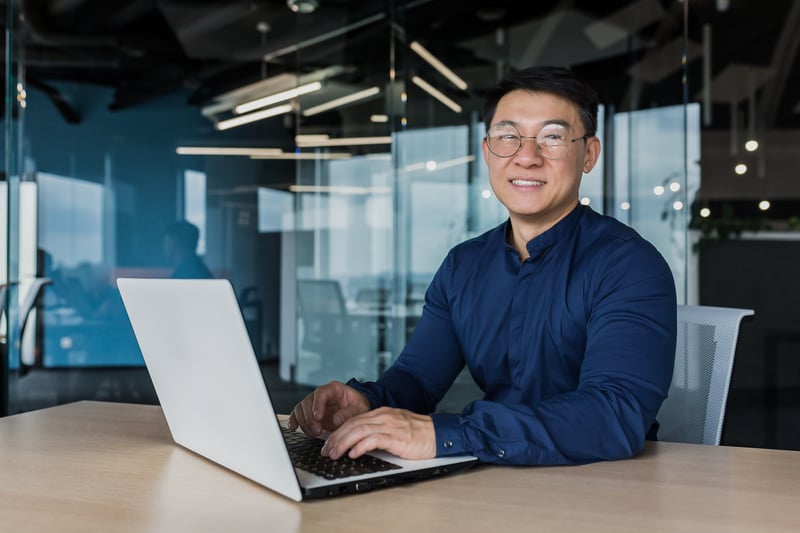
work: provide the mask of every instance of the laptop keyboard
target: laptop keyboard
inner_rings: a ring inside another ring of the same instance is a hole
[[[388,471],[401,468],[397,465],[372,456],[366,455],[354,459],[344,456],[336,460],[320,455],[320,451],[324,443],[322,439],[310,438],[303,433],[282,427],[283,434],[293,465],[299,468],[330,480],[371,473]]]

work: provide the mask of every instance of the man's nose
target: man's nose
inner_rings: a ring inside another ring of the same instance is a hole
[[[521,145],[515,156],[530,159],[539,159],[542,157],[536,137],[527,136],[529,137],[520,137]]]

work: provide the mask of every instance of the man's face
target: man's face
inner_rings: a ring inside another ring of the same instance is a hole
[[[528,225],[540,231],[544,231],[569,213],[577,204],[579,188],[582,174],[591,170],[596,162],[600,152],[599,140],[595,137],[570,143],[568,152],[559,159],[545,159],[539,152],[533,139],[525,139],[520,150],[511,157],[499,157],[489,152],[486,140],[483,141],[483,151],[489,174],[490,184],[496,196],[508,210],[513,224]],[[515,90],[501,97],[491,124],[511,123],[523,137],[533,137],[547,124],[559,123],[567,126],[572,138],[579,138],[586,133],[576,107],[568,100],[546,93],[534,93],[522,90]]]

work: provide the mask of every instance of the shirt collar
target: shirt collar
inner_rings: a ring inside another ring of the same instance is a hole
[[[526,246],[531,259],[535,259],[556,244],[564,240],[571,238],[577,227],[582,216],[589,208],[581,204],[577,204],[575,208],[566,216],[546,231],[528,242]],[[509,245],[511,232],[511,222],[509,218],[503,226],[503,233],[507,247],[513,250],[513,246]]]

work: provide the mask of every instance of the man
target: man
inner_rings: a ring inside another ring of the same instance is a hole
[[[165,232],[163,244],[165,255],[173,268],[171,275],[172,278],[194,279],[213,278],[212,274],[201,258],[196,254],[199,238],[199,228],[186,220],[179,220],[168,225]]]
[[[487,95],[483,113],[487,131],[482,147],[493,191],[510,213],[507,222],[452,249],[433,278],[420,322],[397,360],[375,383],[332,382],[315,390],[294,408],[288,423],[315,437],[330,432],[322,453],[335,459],[347,453],[353,458],[375,448],[411,459],[470,453],[485,462],[512,464],[570,464],[631,457],[642,449],[646,437],[655,438],[656,415],[667,393],[673,370],[676,335],[676,297],[673,277],[661,254],[633,230],[578,203],[580,178],[594,167],[600,153],[600,141],[595,135],[598,100],[594,92],[566,69],[530,68],[511,74]],[[462,414],[431,414],[465,364],[486,396],[467,405]]]

